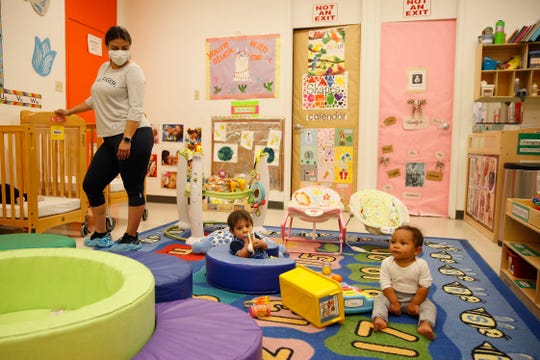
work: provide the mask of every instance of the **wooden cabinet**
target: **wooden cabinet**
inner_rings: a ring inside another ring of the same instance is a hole
[[[474,99],[479,102],[514,102],[520,100],[514,96],[514,80],[519,77],[520,83],[520,88],[526,88],[531,95],[533,80],[540,86],[540,68],[529,68],[529,51],[540,51],[540,42],[533,43],[518,43],[487,45],[479,45],[477,49],[475,69],[476,68]],[[518,55],[521,56],[521,64],[519,68],[514,70],[482,70],[482,61],[486,56],[503,64],[513,57]],[[494,85],[494,89],[493,96],[482,96],[481,91],[481,81],[485,81],[489,84]],[[540,101],[540,94],[537,96],[529,96],[526,101]]]
[[[531,200],[510,198],[506,200],[504,238],[502,245],[502,250],[500,276],[533,313],[540,318],[540,212],[534,208]]]
[[[499,229],[504,217],[504,201],[503,194],[504,164],[511,162],[530,161],[534,156],[522,155],[518,154],[518,139],[520,133],[533,133],[540,130],[536,128],[529,129],[500,131],[492,131],[471,134],[468,138],[468,170],[464,220],[491,240],[499,241]]]

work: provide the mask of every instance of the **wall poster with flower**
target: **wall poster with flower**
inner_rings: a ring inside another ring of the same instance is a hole
[[[213,100],[220,99],[274,98],[278,97],[279,73],[279,34],[260,35],[216,38],[206,39],[207,83],[207,99]]]

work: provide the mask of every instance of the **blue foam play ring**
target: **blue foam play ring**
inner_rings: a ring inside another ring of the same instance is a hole
[[[206,255],[206,274],[208,283],[215,287],[229,291],[248,294],[254,294],[277,293],[280,291],[279,282],[279,275],[284,272],[294,269],[296,265],[293,259],[289,258],[275,257],[267,259],[260,259],[244,258],[236,256],[230,253],[229,246],[217,246],[209,250]]]
[[[133,259],[138,261],[145,265],[153,274],[155,281],[155,302],[158,303],[189,298],[192,297],[193,280],[192,279],[192,265],[188,262],[177,257],[169,255],[150,252],[132,251],[116,252],[116,253]]]

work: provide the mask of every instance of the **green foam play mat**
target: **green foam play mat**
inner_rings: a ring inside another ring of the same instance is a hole
[[[76,244],[75,240],[66,236],[54,234],[45,234],[23,233],[17,233],[15,234],[8,234],[0,235],[0,250],[24,249],[29,248],[75,248]]]
[[[155,306],[154,279],[149,269],[142,264],[130,258],[107,252],[68,248],[1,250],[0,259],[0,352],[7,359],[33,358],[46,359],[113,359],[130,358],[140,350],[152,335],[155,323]]]

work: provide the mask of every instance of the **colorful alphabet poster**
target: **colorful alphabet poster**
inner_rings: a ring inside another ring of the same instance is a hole
[[[273,98],[278,96],[279,72],[279,34],[274,34],[264,35],[217,38],[206,39],[207,81],[207,98],[211,100],[221,99]]]

